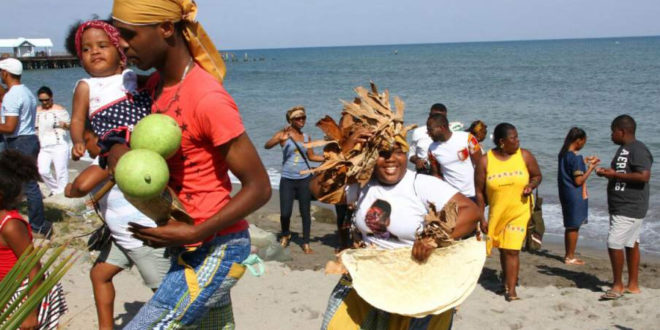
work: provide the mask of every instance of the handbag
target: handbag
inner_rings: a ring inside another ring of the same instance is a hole
[[[104,222],[104,224],[100,226],[92,232],[88,240],[87,245],[89,251],[100,251],[104,249],[110,243],[112,238],[110,230],[108,226]]]
[[[543,199],[538,196],[538,188],[535,193],[535,201],[530,207],[531,211],[531,215],[530,220],[528,224],[526,236],[525,250],[530,252],[535,251],[539,251],[542,246],[542,241],[545,229],[544,221],[542,211],[542,205]]]

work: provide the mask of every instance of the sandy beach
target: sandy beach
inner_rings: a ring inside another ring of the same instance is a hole
[[[660,312],[657,307],[660,298],[660,262],[658,258],[643,254],[640,270],[641,294],[628,294],[616,301],[599,301],[599,297],[610,287],[611,269],[604,242],[577,247],[579,254],[587,263],[583,266],[567,266],[562,263],[563,244],[546,240],[543,251],[536,253],[521,252],[519,301],[507,303],[502,296],[495,293],[499,287],[499,259],[496,251],[487,260],[477,287],[465,303],[458,309],[454,322],[454,329],[520,329],[524,328],[557,329],[580,327],[586,329],[657,329],[660,325]],[[312,237],[311,244],[315,254],[305,256],[300,247],[301,241],[297,235],[301,229],[301,221],[295,206],[292,221],[293,241],[288,249],[292,259],[284,262],[266,261],[266,273],[260,278],[247,273],[232,291],[233,306],[237,329],[316,329],[320,327],[329,294],[338,280],[338,275],[325,275],[323,269],[326,261],[334,259],[335,229],[333,210],[317,205],[313,209]],[[52,197],[45,200],[49,213],[56,219],[56,242],[67,240],[80,249],[82,256],[62,281],[69,309],[61,324],[63,329],[91,329],[97,327],[96,314],[90,280],[88,274],[96,255],[82,250],[85,240],[70,238],[91,230],[94,224],[73,212],[62,211],[54,204],[63,201]],[[151,291],[142,285],[142,280],[136,270],[123,272],[115,278],[114,284],[117,291],[115,303],[115,321],[118,329],[127,323],[151,295]],[[269,203],[248,217],[249,223],[275,234],[279,232],[279,207],[278,194],[275,190]],[[71,207],[80,207],[82,200],[68,202]],[[72,175],[82,166],[77,164],[72,169]]]

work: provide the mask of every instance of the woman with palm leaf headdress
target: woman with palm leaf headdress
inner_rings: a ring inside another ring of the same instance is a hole
[[[415,271],[418,269],[434,278],[444,273],[475,285],[486,255],[481,243],[470,242],[477,259],[464,258],[461,262],[471,264],[465,276],[455,276],[454,269],[467,269],[459,266],[438,269],[436,262],[442,260],[435,253],[437,247],[445,247],[475,231],[479,215],[476,205],[442,180],[406,169],[408,146],[405,137],[409,127],[403,127],[403,102],[395,98],[396,111],[391,111],[388,92],[380,94],[373,83],[371,91],[359,87],[355,90],[359,96],[351,103],[345,102],[341,122],[337,124],[328,116],[317,124],[331,140],[314,144],[325,144],[324,152],[325,160],[317,170],[310,187],[319,200],[331,203],[347,203],[355,205],[353,224],[356,229],[357,247],[369,247],[373,248],[344,250],[340,256],[342,265],[328,264],[344,275],[331,293],[321,329],[447,329],[451,327],[454,307],[472,292],[469,287],[455,295],[456,299],[443,300],[427,309],[416,303],[399,299],[396,295],[403,294],[424,301],[424,292],[415,290],[410,284],[426,277]],[[444,298],[442,290],[434,291],[438,287],[426,282],[426,292]],[[399,276],[403,273],[416,273],[415,279],[409,275]],[[462,249],[462,245],[450,247],[454,250]],[[443,283],[447,287],[454,287],[451,283]],[[363,252],[371,255],[357,256]]]

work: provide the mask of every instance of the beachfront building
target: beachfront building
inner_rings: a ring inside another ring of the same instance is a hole
[[[51,55],[51,50],[53,46],[51,39],[47,38],[32,38],[28,39],[24,38],[17,38],[15,39],[0,39],[0,51],[3,55],[7,54],[10,56],[19,58],[22,57],[49,56]],[[12,53],[8,53],[10,48]]]

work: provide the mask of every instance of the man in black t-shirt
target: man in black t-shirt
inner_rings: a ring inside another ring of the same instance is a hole
[[[605,299],[616,299],[621,297],[624,292],[639,293],[638,272],[640,259],[639,244],[639,238],[642,222],[648,210],[649,204],[649,188],[650,172],[653,161],[653,157],[646,146],[635,138],[636,124],[633,118],[628,115],[620,115],[614,119],[611,125],[611,138],[614,143],[620,146],[613,159],[610,168],[598,168],[596,174],[609,180],[607,190],[610,225],[607,244],[609,255],[613,270],[613,286],[600,298]],[[623,248],[625,247],[629,276],[627,288],[623,286],[622,277],[624,258]]]

